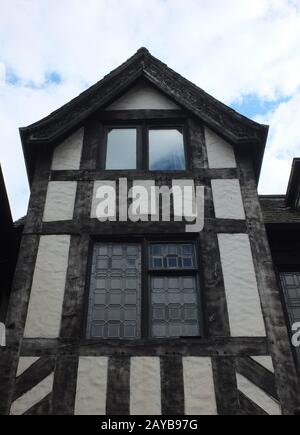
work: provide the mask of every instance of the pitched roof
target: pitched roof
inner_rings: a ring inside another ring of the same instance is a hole
[[[259,124],[243,116],[214,98],[151,55],[147,49],[141,48],[133,56],[94,85],[60,108],[41,120],[27,127],[21,128],[20,131],[29,178],[31,181],[34,163],[34,153],[35,145],[52,144],[73,129],[96,111],[103,109],[120,96],[136,81],[142,77],[148,81],[172,100],[201,119],[210,128],[234,145],[250,145],[253,149],[253,156],[257,179],[259,175],[269,126]]]
[[[1,238],[6,236],[8,232],[12,229],[13,222],[8,198],[6,188],[2,171],[1,164],[0,167],[0,228]]]
[[[287,206],[289,206],[299,210],[300,206],[300,158],[294,158],[290,178],[286,196],[286,202]]]
[[[286,205],[286,197],[283,195],[264,195],[260,197],[260,202],[264,218],[264,222],[267,224],[300,224],[300,213],[290,207]]]

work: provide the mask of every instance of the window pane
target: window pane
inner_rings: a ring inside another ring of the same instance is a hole
[[[186,277],[152,277],[151,282],[152,337],[158,338],[169,337],[192,336],[199,336],[200,332],[199,326],[198,309],[198,305],[196,289],[196,278],[188,276]]]
[[[285,299],[287,309],[289,317],[290,324],[291,328],[294,323],[300,322],[300,272],[285,272],[280,274],[280,277]],[[300,363],[300,346],[295,350],[297,351],[299,363]]]
[[[94,248],[88,313],[87,332],[87,338],[135,338],[140,337],[141,261],[141,247],[137,244],[126,244],[109,243],[105,244],[95,244]]]
[[[106,169],[109,170],[136,169],[136,163],[137,159],[136,154],[137,133],[135,128],[127,129],[112,129],[108,132],[107,139],[107,146]]]
[[[149,160],[150,170],[160,170],[164,171],[173,170],[184,170],[186,166],[185,161],[184,145],[182,132],[176,129],[168,129],[156,130],[156,129],[149,130]]]
[[[150,253],[150,268],[155,269],[190,269],[195,267],[194,247],[193,244],[176,244],[151,244]]]

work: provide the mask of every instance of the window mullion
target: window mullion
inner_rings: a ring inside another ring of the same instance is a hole
[[[142,242],[142,277],[141,300],[141,338],[148,338],[150,334],[150,297],[149,280],[148,263],[149,259],[148,252],[148,243],[145,237]]]
[[[149,161],[149,156],[148,137],[148,127],[146,123],[147,122],[143,122],[142,127],[142,142],[143,160],[143,170],[147,171],[149,168],[148,159]]]

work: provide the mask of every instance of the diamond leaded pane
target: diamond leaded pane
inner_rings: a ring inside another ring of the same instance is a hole
[[[291,327],[295,323],[300,322],[300,272],[285,272],[280,274],[280,278],[285,299]],[[297,351],[298,359],[300,363],[300,349],[298,346]]]
[[[87,334],[88,338],[136,338],[140,337],[140,311],[141,289],[141,248],[139,244],[112,243],[97,243],[94,247],[91,278],[87,330]]]
[[[171,270],[182,269],[191,269],[195,267],[195,260],[194,249],[193,244],[173,244],[175,243],[167,244],[158,244],[154,243],[156,244],[151,244],[150,251],[150,269],[167,269]]]
[[[196,281],[195,277],[151,277],[151,306],[152,328],[152,336],[156,338],[188,336],[197,336],[200,334],[198,310],[198,304],[196,288]]]

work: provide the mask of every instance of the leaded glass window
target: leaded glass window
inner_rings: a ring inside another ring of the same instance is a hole
[[[97,243],[94,247],[92,266],[90,289],[87,329],[87,336],[90,338],[126,338],[130,339],[140,337],[140,317],[141,289],[141,248],[139,244]]]
[[[151,268],[156,269],[189,269],[195,267],[194,253],[193,244],[151,244]]]
[[[200,311],[201,303],[199,289],[198,267],[194,244],[190,242],[184,243],[153,243],[144,239],[141,243],[95,243],[93,250],[87,319],[87,338],[133,339],[149,337],[156,338],[177,337],[200,337],[202,333],[202,321]],[[142,258],[144,258],[144,271],[142,280]]]
[[[150,280],[151,302],[151,335],[157,338],[164,337],[200,336],[199,311],[199,295],[197,291],[197,272],[194,248],[193,244],[174,243],[156,244],[150,244],[150,267],[151,275]],[[155,272],[159,272],[158,276]]]
[[[300,322],[300,272],[282,272],[280,275],[281,282],[286,304],[288,314],[291,328],[292,328],[293,324]],[[296,348],[299,362],[300,364],[300,347]]]

